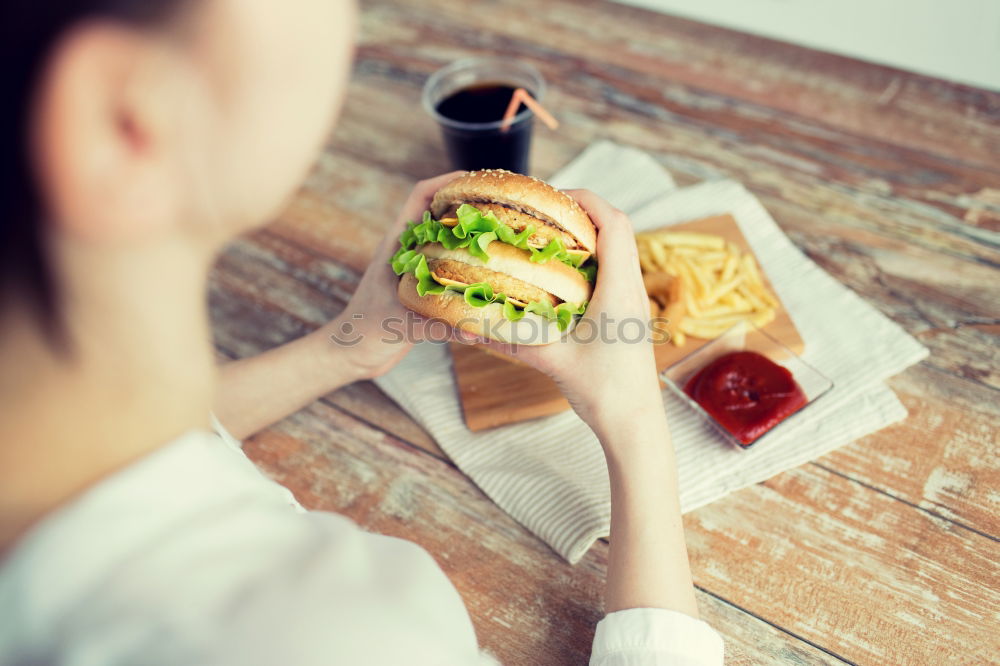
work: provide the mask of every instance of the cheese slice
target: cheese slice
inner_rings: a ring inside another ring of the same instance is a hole
[[[578,263],[581,264],[585,261],[590,257],[590,253],[586,250],[566,249],[567,254],[573,257],[582,257]]]
[[[431,275],[433,279],[444,286],[463,287],[468,287],[469,284],[447,278],[441,277],[431,270]],[[505,299],[513,305],[523,308],[527,307],[528,303],[518,299],[509,296]]]
[[[445,286],[465,287],[469,286],[468,283],[465,283],[447,278],[441,277],[432,271],[431,270],[431,275],[435,281]]]

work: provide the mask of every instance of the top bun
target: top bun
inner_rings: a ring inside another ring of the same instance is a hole
[[[573,198],[536,178],[499,169],[487,169],[468,173],[448,183],[436,193],[431,203],[430,209],[435,218],[439,218],[452,206],[463,203],[475,204],[493,202],[514,207],[564,229],[577,239],[582,247],[593,255],[596,251],[596,230],[589,216]]]

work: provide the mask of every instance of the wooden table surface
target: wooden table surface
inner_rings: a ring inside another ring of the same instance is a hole
[[[535,62],[552,86],[546,102],[564,123],[557,133],[536,129],[533,172],[546,178],[596,139],[609,139],[649,151],[682,185],[721,177],[737,178],[759,197],[789,236],[811,258],[930,348],[930,357],[889,382],[909,411],[908,419],[811,463],[736,493],[684,517],[702,615],[725,636],[729,663],[980,664],[1000,659],[1000,95],[597,0],[398,0],[363,1],[361,41],[343,116],[318,165],[288,210],[269,227],[231,245],[214,272],[210,301],[221,358],[245,357],[304,334],[340,312],[382,233],[416,180],[448,170],[436,127],[419,109],[420,87],[431,72],[456,58],[480,54],[508,55]],[[585,664],[600,607],[608,544],[600,541],[577,566],[569,566],[488,500],[438,449],[426,433],[369,382],[339,390],[246,443],[248,453],[307,506],[346,514],[368,529],[412,539],[429,550],[455,583],[470,610],[481,644],[507,664]]]

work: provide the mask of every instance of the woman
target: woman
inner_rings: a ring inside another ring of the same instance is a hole
[[[344,94],[355,22],[353,3],[316,0],[276,3],[266,0],[14,0],[0,8],[4,67],[2,281],[0,288],[3,440],[0,455],[0,663],[129,664],[413,664],[485,663],[460,597],[428,554],[405,541],[365,533],[339,515],[294,510],[289,492],[264,479],[233,445],[211,430],[211,410],[238,437],[247,436],[342,385],[386,372],[409,347],[382,341],[375,328],[384,317],[401,315],[387,258],[403,221],[419,217],[433,192],[454,173],[418,184],[342,315],[324,329],[268,353],[215,370],[204,298],[209,267],[224,242],[276,214],[314,160]],[[721,640],[697,616],[679,512],[673,459],[649,345],[566,342],[539,349],[507,349],[549,372],[604,445],[612,480],[612,531],[606,595],[607,616],[597,627],[592,664],[684,664],[721,662]],[[587,191],[572,192],[599,226],[600,279],[587,316],[643,316],[645,300],[627,218]],[[363,342],[348,348],[332,344],[328,335],[361,313]]]

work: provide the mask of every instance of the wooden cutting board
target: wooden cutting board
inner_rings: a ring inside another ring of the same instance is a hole
[[[476,431],[550,415],[569,409],[569,404],[562,396],[554,382],[542,373],[530,367],[504,359],[474,346],[451,343],[453,365],[466,424],[470,430]],[[670,230],[686,230],[718,235],[732,242],[746,252],[752,251],[734,219],[728,214],[670,226]],[[803,353],[804,343],[791,318],[783,306],[778,309],[774,320],[764,328],[767,334],[797,353]],[[705,344],[707,340],[689,337],[682,348],[669,343],[655,345],[657,368],[661,372]],[[766,273],[766,266],[761,265],[765,282],[770,286]],[[749,337],[765,338],[755,331]]]

